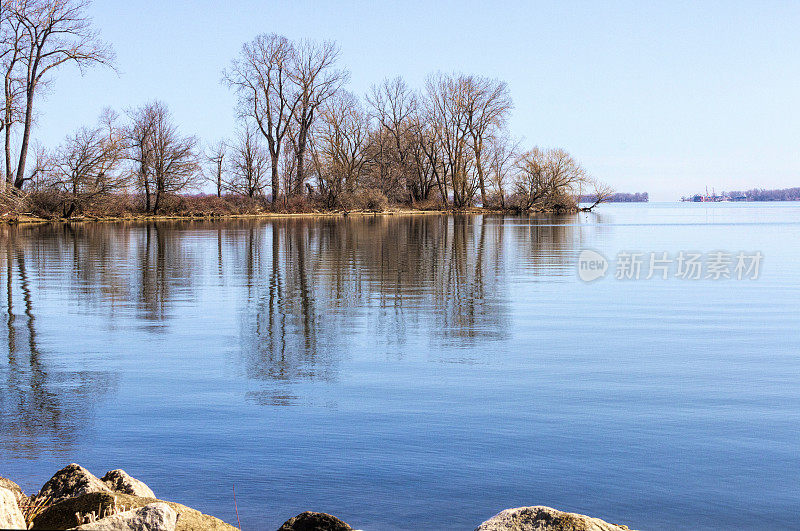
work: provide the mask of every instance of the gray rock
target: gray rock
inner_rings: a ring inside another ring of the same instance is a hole
[[[53,504],[63,500],[91,493],[100,492],[105,492],[112,493],[111,489],[102,481],[81,466],[73,463],[58,471],[42,488],[36,498],[46,497]]]
[[[329,514],[316,512],[306,511],[288,520],[280,527],[278,531],[353,531],[349,525],[337,518]]]
[[[131,510],[155,503],[166,503],[179,515],[175,531],[237,531],[236,528],[214,517],[177,503],[150,498],[143,498],[121,493],[98,492],[67,499],[46,508],[34,519],[32,529],[39,530],[69,529],[87,523],[78,519],[78,514],[82,517],[92,513],[98,514],[98,518],[104,516],[112,507],[121,510]]]
[[[543,506],[508,509],[497,514],[477,527],[475,531],[616,531],[629,530],[627,526],[611,524],[599,519],[574,513],[570,513]]]
[[[94,522],[84,524],[74,528],[74,530],[111,531],[132,531],[136,530],[161,531],[174,531],[176,527],[177,514],[168,504],[159,502],[146,505],[140,508],[118,513],[98,520]]]
[[[144,483],[130,476],[124,470],[118,469],[107,472],[101,479],[111,490],[122,493],[141,497],[156,498],[152,490]]]
[[[0,529],[27,529],[26,522],[18,504],[18,497],[14,491],[4,487],[0,487]]]

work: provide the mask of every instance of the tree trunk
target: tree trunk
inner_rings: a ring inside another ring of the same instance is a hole
[[[216,183],[217,197],[221,197],[222,185],[222,159],[220,158],[217,165],[217,176]]]
[[[29,88],[26,103],[26,108],[25,121],[22,138],[19,162],[16,177],[13,185],[18,189],[22,189],[24,182],[24,175],[32,122],[32,112],[34,91],[35,87]]]
[[[481,195],[481,201],[484,209],[487,205],[487,199],[485,183],[484,177],[484,173],[481,165],[480,156],[476,154],[476,167],[478,175]]]
[[[145,211],[149,213],[151,204],[151,198],[148,176],[144,176],[145,198]]]
[[[10,107],[7,107],[5,115],[6,124],[5,127],[5,155],[6,169],[5,182],[9,184],[13,183],[12,165],[11,158],[11,112]]]
[[[301,131],[298,135],[297,151],[296,155],[297,159],[297,168],[294,186],[293,187],[293,195],[299,195],[303,193],[304,170],[304,156],[306,145],[305,132]]]
[[[278,160],[276,155],[272,160],[271,171],[272,204],[276,204],[278,200],[279,194],[279,188],[280,184],[279,181]]]
[[[306,149],[307,135],[314,118],[314,108],[311,107],[306,116],[300,119],[298,131],[296,157],[297,155],[297,168],[296,177],[294,185],[294,194],[303,194],[304,172],[304,157]],[[301,116],[306,112],[303,109]]]
[[[437,173],[436,171],[435,176],[438,188],[441,196],[442,205],[446,205],[448,200],[447,193],[447,188],[446,183],[441,182],[447,177],[440,178],[438,171]]]

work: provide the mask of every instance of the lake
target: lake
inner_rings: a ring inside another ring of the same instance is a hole
[[[233,486],[243,529],[273,529],[302,510],[328,511],[359,529],[471,529],[504,508],[543,504],[643,529],[789,529],[797,526],[800,490],[800,203],[651,204],[604,204],[594,212],[560,216],[430,215],[302,219],[0,226],[1,319],[0,340],[0,472],[34,493],[56,470],[73,461],[99,475],[119,467],[148,484],[159,497],[180,502],[236,524]],[[647,279],[650,252],[673,259],[683,251],[702,253],[705,266],[717,251],[731,255],[730,278],[681,278],[674,269]],[[608,260],[607,276],[588,283],[579,278],[579,255],[588,248]],[[644,261],[640,278],[616,278],[625,255],[640,252]],[[738,253],[764,256],[757,270],[737,278]]]

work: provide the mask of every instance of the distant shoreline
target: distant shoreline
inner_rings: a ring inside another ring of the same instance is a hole
[[[776,189],[763,189],[755,188],[743,191],[737,191],[723,192],[718,196],[714,190],[709,194],[707,188],[705,194],[697,194],[681,197],[680,202],[773,202],[800,201],[800,187]]]

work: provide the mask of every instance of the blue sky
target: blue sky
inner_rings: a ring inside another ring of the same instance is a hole
[[[116,50],[119,74],[99,69],[81,76],[74,70],[62,70],[40,109],[35,137],[51,147],[77,126],[93,122],[104,105],[119,111],[157,97],[167,102],[184,132],[209,141],[230,135],[235,125],[234,96],[220,83],[221,71],[244,43],[259,33],[276,32],[291,38],[335,39],[342,47],[342,64],[352,72],[349,89],[360,95],[387,76],[401,75],[413,86],[422,87],[426,74],[439,70],[480,74],[507,80],[515,103],[511,129],[528,146],[561,146],[573,153],[592,173],[621,191],[649,191],[653,200],[672,200],[713,186],[717,191],[743,188],[800,186],[800,6],[800,2],[678,2],[453,2],[279,1],[97,0],[90,10],[97,27]]]

